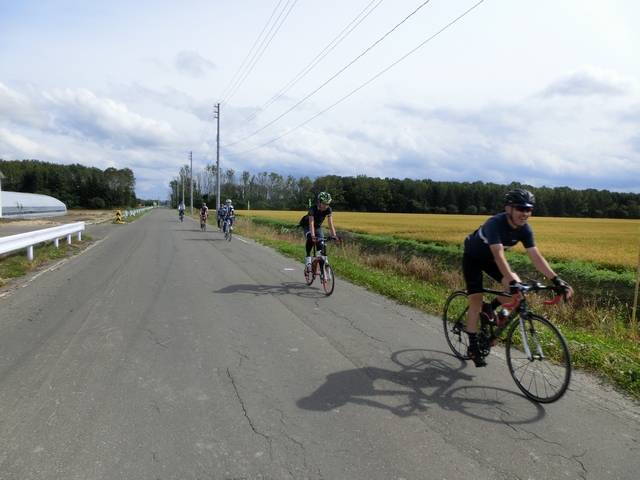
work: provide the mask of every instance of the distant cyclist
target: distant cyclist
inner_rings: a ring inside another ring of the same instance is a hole
[[[185,208],[186,208],[184,203],[182,200],[178,206],[179,218],[183,217],[185,213]]]
[[[478,320],[483,302],[483,272],[502,284],[503,290],[511,293],[515,299],[522,299],[521,280],[512,270],[505,257],[505,251],[521,241],[534,267],[557,286],[565,287],[567,299],[573,294],[573,290],[569,284],[558,277],[535,245],[532,229],[527,222],[532,213],[535,203],[535,196],[527,190],[515,189],[508,192],[504,197],[505,211],[490,218],[477,230],[465,238],[462,262],[463,273],[469,298],[469,307],[466,319],[466,327],[469,339],[468,354],[477,367],[486,366],[486,362],[478,347],[477,328]],[[492,301],[493,310],[501,309],[501,301],[497,298]]]
[[[203,202],[200,209],[200,217],[201,225],[205,223],[209,215],[209,211],[207,206],[205,202]]]
[[[303,233],[306,238],[306,250],[305,267],[311,269],[311,251],[313,247],[313,237],[323,237],[322,224],[326,217],[331,233],[332,237],[337,237],[333,223],[332,212],[330,205],[332,198],[328,192],[319,192],[317,203],[311,206],[306,217],[302,219],[301,224],[303,228]]]
[[[217,209],[216,214],[217,225],[218,229],[221,229],[221,224],[223,216],[224,206],[225,205],[222,205]]]
[[[228,231],[227,229],[232,229],[235,218],[235,210],[232,204],[232,199],[227,199],[224,206],[221,208],[222,212],[223,231],[225,239],[227,237]]]

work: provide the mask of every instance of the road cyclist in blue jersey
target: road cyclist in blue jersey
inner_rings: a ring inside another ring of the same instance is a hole
[[[505,211],[489,218],[481,227],[465,238],[462,262],[463,273],[469,298],[469,307],[466,318],[466,328],[469,339],[468,355],[478,367],[486,366],[486,361],[478,346],[478,321],[483,305],[483,273],[487,274],[501,284],[505,292],[509,292],[513,298],[519,300],[523,298],[521,280],[511,268],[506,259],[504,252],[521,241],[533,265],[541,274],[552,280],[554,285],[565,288],[565,297],[569,298],[573,293],[571,286],[560,278],[549,265],[536,246],[531,226],[527,223],[535,204],[535,197],[530,191],[522,189],[512,189],[504,197]],[[496,297],[491,303],[492,312],[483,312],[483,314],[490,315],[499,323],[506,314],[501,305],[512,301],[507,297]]]
[[[317,198],[317,202],[310,207],[307,216],[303,217],[300,224],[303,228],[303,234],[306,239],[306,247],[305,268],[311,270],[311,252],[314,243],[314,239],[319,237],[323,238],[322,224],[326,218],[331,234],[331,238],[337,239],[332,217],[332,209],[330,205],[332,198],[328,192],[320,192]]]
[[[232,199],[227,199],[224,206],[221,209],[222,230],[224,238],[227,238],[228,234],[233,230],[233,226],[235,218],[235,210],[232,204]]]

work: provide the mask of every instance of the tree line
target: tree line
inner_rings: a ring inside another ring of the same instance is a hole
[[[86,167],[78,164],[68,165],[61,165],[35,160],[0,160],[0,171],[5,176],[2,180],[2,189],[6,191],[41,194],[53,197],[64,203],[68,209],[80,208],[93,209],[108,209],[134,207],[139,204],[134,190],[136,181],[132,170],[128,168],[118,169],[110,167],[103,171],[94,167]]]
[[[238,175],[232,168],[220,172],[220,188],[221,204],[229,197],[237,209],[274,210],[306,210],[320,191],[328,191],[333,197],[332,207],[340,211],[488,215],[503,211],[505,193],[512,188],[524,188],[531,191],[536,197],[535,216],[640,219],[640,194],[615,192],[594,189],[578,190],[567,187],[535,187],[519,183],[503,184],[477,182],[451,182],[443,181],[368,177],[364,175],[349,177],[330,175],[322,176],[313,180],[308,177],[297,178],[264,172],[255,174],[245,171]],[[217,188],[217,172],[215,166],[211,165],[191,177],[188,164],[180,169],[179,176],[170,182],[171,203],[174,208],[184,198],[188,206],[191,199],[191,181],[193,185],[193,205],[198,207],[203,200],[210,205],[215,205]]]

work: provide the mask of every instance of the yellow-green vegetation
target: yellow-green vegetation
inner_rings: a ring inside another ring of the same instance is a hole
[[[608,267],[635,269],[638,262],[638,253],[640,246],[640,221],[634,220],[538,217],[533,216],[530,220],[538,247],[546,258],[558,260],[578,260]],[[435,242],[460,245],[466,236],[481,225],[489,217],[472,215],[398,214],[351,212],[333,212],[333,218],[337,229],[358,233],[377,235],[388,235],[398,238],[416,240],[422,242]],[[305,212],[280,211],[236,211],[236,215],[263,217],[292,222],[297,222]],[[512,251],[522,251],[520,244]]]
[[[629,307],[613,300],[604,303],[597,292],[592,296],[584,295],[577,294],[570,302],[552,307],[541,305],[546,297],[531,295],[528,300],[533,310],[551,319],[563,333],[569,346],[574,367],[596,373],[609,380],[634,398],[640,397],[640,347],[637,328],[629,324]],[[346,242],[339,246],[333,246],[330,252],[331,258],[337,277],[348,281],[430,314],[441,316],[446,297],[454,290],[464,285],[460,269],[453,269],[436,259],[398,256],[391,251],[384,253],[371,253],[370,249],[362,249],[355,243]],[[238,234],[250,237],[277,250],[284,255],[303,261],[304,251],[301,229],[263,225],[250,221],[246,212],[242,212],[245,218],[239,217],[236,223],[236,230]],[[260,216],[280,219],[287,222],[297,222],[304,212],[275,212],[271,217],[262,212],[251,212],[251,216]],[[351,230],[345,224],[339,223],[339,229]],[[473,217],[478,225],[479,217]],[[448,217],[435,215],[431,217]]]

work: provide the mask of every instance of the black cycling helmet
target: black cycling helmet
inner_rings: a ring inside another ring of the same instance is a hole
[[[323,203],[327,204],[331,203],[332,197],[331,199],[331,195],[327,192],[320,192],[318,196],[318,200]]]
[[[522,189],[513,189],[508,192],[504,197],[505,205],[521,206],[526,207],[533,207],[535,203],[535,197],[530,191]]]

